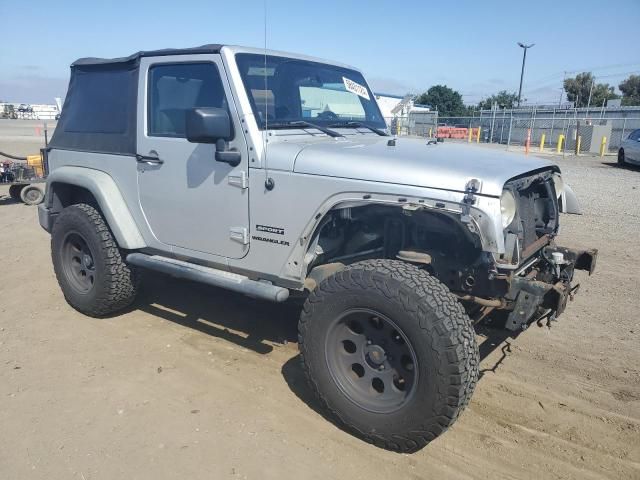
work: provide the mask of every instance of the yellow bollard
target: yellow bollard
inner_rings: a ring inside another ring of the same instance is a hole
[[[600,157],[603,157],[605,153],[606,145],[607,141],[607,137],[605,136],[603,136],[601,141],[600,150]]]
[[[560,153],[562,149],[564,143],[565,137],[563,134],[559,134],[558,139],[557,146],[557,150],[556,148],[557,153]]]
[[[468,130],[468,143],[470,143],[472,139],[472,136],[473,130],[474,129],[470,128]]]
[[[432,137],[432,128],[430,128],[429,131],[429,135],[427,136]]]
[[[578,136],[577,139],[575,152],[577,156],[580,152],[581,146],[581,136]]]
[[[546,136],[546,134],[544,133],[542,133],[540,143],[540,152],[542,152],[544,151],[544,147]]]
[[[476,139],[476,143],[479,143],[481,130],[481,128],[479,125],[477,132]]]

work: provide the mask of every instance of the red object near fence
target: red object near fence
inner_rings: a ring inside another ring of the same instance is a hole
[[[467,128],[454,127],[444,126],[439,126],[437,129],[437,137],[440,138],[463,139],[467,139],[469,134],[469,129]],[[471,132],[474,139],[477,134],[478,128],[471,128]]]

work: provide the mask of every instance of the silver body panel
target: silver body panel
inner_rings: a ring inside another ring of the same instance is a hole
[[[139,202],[149,228],[157,240],[165,245],[232,258],[240,258],[247,254],[248,244],[230,239],[230,229],[249,229],[249,197],[247,189],[233,183],[233,177],[247,175],[248,152],[247,145],[220,56],[216,55],[180,55],[142,58],[139,71],[137,145],[138,153],[145,155],[155,151],[164,163],[156,164],[138,163],[138,192]],[[149,69],[155,65],[186,63],[213,63],[220,73],[236,134],[229,146],[241,152],[243,160],[235,167],[214,160],[215,146],[210,144],[194,144],[183,138],[149,136],[147,121],[147,83]]]
[[[368,135],[360,138],[329,141],[309,145],[300,143],[301,150],[295,161],[294,171],[298,173],[346,178],[464,192],[467,182],[472,179],[479,179],[481,183],[478,194],[499,197],[507,180],[528,171],[554,167],[551,163],[539,158],[531,158],[507,152],[481,149],[463,144],[446,143],[438,145],[427,145],[423,139],[403,138],[398,139],[395,146],[387,146],[388,138]]]

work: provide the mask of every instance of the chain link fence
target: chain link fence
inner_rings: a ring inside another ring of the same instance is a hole
[[[481,142],[525,147],[528,143],[530,149],[563,153],[577,152],[575,147],[579,147],[579,153],[600,153],[601,145],[605,145],[603,153],[615,153],[633,130],[640,129],[640,108],[626,108],[620,109],[605,109],[597,111],[584,109],[510,110],[498,110],[482,111],[478,116],[464,117],[449,117],[439,116],[437,112],[411,112],[407,117],[387,119],[391,132],[398,135],[409,135]]]
[[[415,112],[403,117],[390,117],[385,119],[391,133],[395,135],[409,135],[427,137],[432,137],[436,136],[438,125],[438,114],[435,110],[434,112]]]

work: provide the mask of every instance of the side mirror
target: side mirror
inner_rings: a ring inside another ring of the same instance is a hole
[[[216,143],[219,139],[228,140],[232,137],[232,131],[231,122],[227,111],[220,108],[204,107],[190,109],[186,113],[186,136],[188,141],[194,143],[204,143],[211,144]]]
[[[228,113],[225,109],[211,107],[201,107],[191,109],[186,112],[186,137],[189,142],[196,143],[216,144],[216,150],[215,157],[216,161],[227,163],[232,166],[237,166],[241,160],[241,154],[237,151],[228,149],[228,142],[233,136],[231,120]]]

